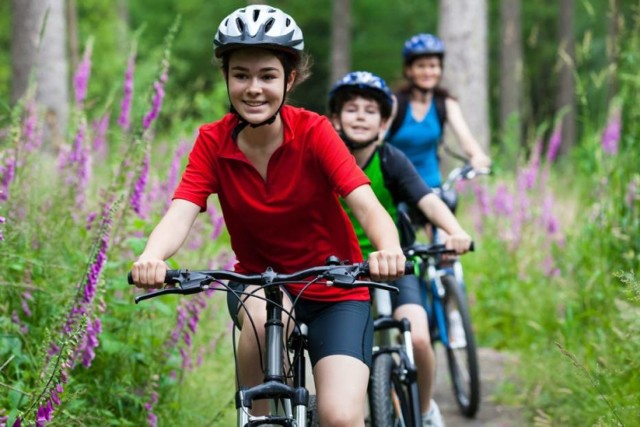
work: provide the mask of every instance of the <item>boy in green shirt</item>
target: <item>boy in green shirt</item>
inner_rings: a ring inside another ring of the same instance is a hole
[[[445,204],[424,182],[406,156],[392,145],[382,143],[392,113],[393,103],[392,94],[383,79],[369,72],[360,71],[349,73],[335,83],[329,94],[329,112],[332,123],[355,157],[356,161],[371,181],[371,188],[392,217],[396,217],[396,206],[402,202],[418,208],[431,222],[447,233],[445,245],[460,254],[469,250],[471,239]],[[420,283],[416,276],[409,275],[393,283],[399,287],[399,293],[392,296],[394,319],[407,318],[411,324],[415,360],[418,371],[418,384],[424,426],[445,426],[438,408],[431,398],[435,367],[435,356],[431,345],[427,315],[421,300]],[[374,250],[352,212],[345,206],[354,226],[364,256]]]

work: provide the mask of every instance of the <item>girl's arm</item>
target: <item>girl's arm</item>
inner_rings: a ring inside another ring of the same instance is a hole
[[[434,225],[444,230],[447,234],[445,244],[448,249],[454,249],[459,255],[468,251],[471,243],[471,238],[463,229],[453,214],[444,202],[434,193],[430,193],[421,198],[418,204],[419,208]]]
[[[470,159],[471,165],[476,169],[485,169],[491,166],[491,159],[486,155],[477,141],[473,136],[465,120],[460,106],[458,102],[451,98],[447,98],[445,102],[446,103],[447,119],[465,153]]]
[[[399,279],[404,273],[405,257],[401,248],[396,227],[391,217],[378,200],[369,185],[361,185],[346,196],[345,201],[362,227],[370,241],[377,250],[369,255],[370,271],[372,280],[385,281]]]
[[[165,260],[175,254],[184,242],[200,210],[198,205],[183,199],[174,199],[166,213],[150,235],[143,252],[133,266],[132,275],[134,282],[141,287],[157,287],[162,286],[167,268]]]

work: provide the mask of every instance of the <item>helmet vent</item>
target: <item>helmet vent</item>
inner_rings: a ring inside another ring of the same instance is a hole
[[[244,24],[240,18],[236,18],[236,25],[238,29],[239,32],[242,33],[244,32]]]
[[[268,32],[273,26],[275,22],[275,20],[273,17],[266,22],[264,29],[265,27],[265,32]]]
[[[260,10],[257,10],[257,9],[253,11],[253,18],[254,22],[257,22],[260,14]]]
[[[287,27],[289,27],[291,23],[291,19],[287,18],[285,22],[286,22],[285,25]]]

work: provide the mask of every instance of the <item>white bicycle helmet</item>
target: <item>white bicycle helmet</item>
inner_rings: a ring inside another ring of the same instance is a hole
[[[297,56],[303,51],[304,43],[302,31],[291,17],[279,9],[268,5],[253,5],[238,9],[223,19],[215,35],[214,42],[215,57],[220,57],[226,52],[232,49],[243,46],[260,46],[273,48],[291,53]]]

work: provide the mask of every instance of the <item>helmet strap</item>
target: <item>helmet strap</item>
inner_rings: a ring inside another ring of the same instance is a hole
[[[266,125],[270,125],[274,123],[277,117],[285,103],[287,91],[287,84],[290,73],[286,73],[285,82],[282,101],[276,112],[269,118],[257,124],[253,124],[249,122],[243,117],[240,114],[233,106],[230,99],[229,94],[228,77],[226,82],[227,88],[227,93],[229,98],[230,106],[229,112],[238,116],[239,120],[238,124],[234,128],[232,132],[232,138],[235,140],[241,131],[248,126],[252,128],[257,128]]]
[[[379,137],[374,137],[372,140],[361,143],[356,142],[352,139],[348,137],[342,128],[338,133],[341,138],[345,144],[352,152],[360,150],[365,148],[371,145],[377,141]]]

